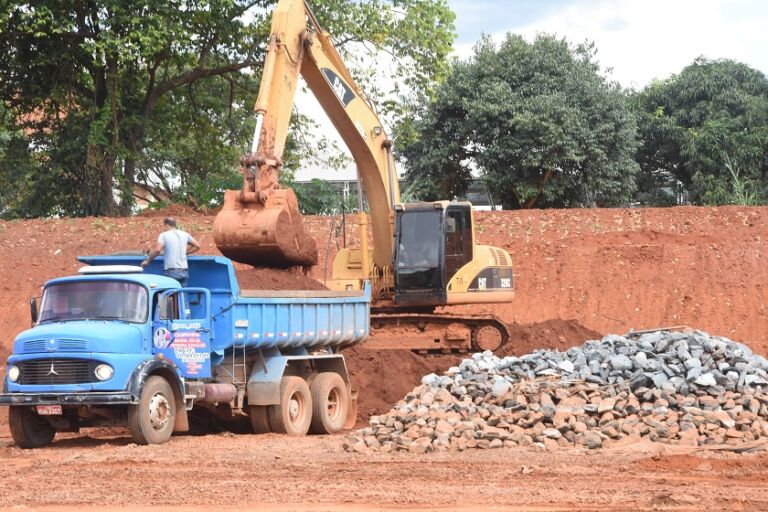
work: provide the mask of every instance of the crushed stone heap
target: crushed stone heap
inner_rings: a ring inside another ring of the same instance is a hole
[[[498,358],[489,352],[475,354],[441,376],[430,374],[387,414],[370,417],[370,426],[347,436],[344,446],[347,451],[442,451],[536,444],[551,449],[573,446],[596,448],[632,434],[658,442],[697,445],[745,443],[768,436],[768,361],[741,344],[700,331],[688,332],[657,331],[638,335],[611,335],[564,351],[540,350],[521,357]]]

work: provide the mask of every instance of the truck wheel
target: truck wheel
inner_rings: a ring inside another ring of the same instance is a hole
[[[147,380],[143,388],[139,402],[128,406],[128,427],[133,439],[136,444],[144,445],[151,444],[161,444],[165,442],[172,436],[175,420],[176,408],[174,395],[170,384],[163,378],[159,376],[151,376]]]
[[[263,434],[271,432],[271,431],[267,406],[250,406],[249,413],[250,420],[254,433],[259,434]]]
[[[51,443],[56,433],[56,429],[44,418],[39,415],[28,406],[11,406],[9,409],[9,428],[15,443],[19,448],[28,449],[42,447]]]
[[[350,399],[347,387],[340,375],[333,372],[325,372],[317,375],[312,382],[310,389],[312,400],[312,418],[310,430],[316,434],[331,434],[339,432],[343,429],[348,413]]]
[[[270,426],[273,432],[286,434],[292,436],[301,436],[307,434],[312,418],[312,400],[308,385],[302,378],[294,376],[283,377],[280,386],[280,404],[269,406],[269,414]]]

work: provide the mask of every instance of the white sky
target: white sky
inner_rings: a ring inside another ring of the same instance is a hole
[[[603,68],[614,68],[609,77],[620,82],[623,86],[639,89],[655,78],[665,78],[677,72],[701,55],[711,58],[732,58],[768,74],[768,2],[756,0],[469,0],[448,0],[449,5],[455,11],[458,36],[454,53],[462,59],[472,55],[472,48],[482,33],[490,34],[496,40],[502,39],[507,32],[518,33],[530,40],[539,32],[555,34],[573,43],[592,40],[598,49],[597,58]]]
[[[507,32],[520,34],[532,41],[537,33],[548,33],[563,37],[573,44],[589,40],[596,44],[598,60],[610,79],[618,81],[622,86],[640,89],[655,78],[662,79],[680,71],[700,55],[711,59],[730,58],[746,63],[768,75],[768,0],[475,0],[447,0],[456,15],[457,40],[454,45],[454,55],[464,60],[473,54],[473,46],[483,33],[491,35],[494,40],[502,40]],[[309,92],[297,96],[298,107],[319,122],[323,132],[333,138],[335,130]],[[297,178],[354,179],[355,171],[353,165],[343,171],[328,172],[308,165],[297,173]],[[343,148],[343,142],[336,138],[339,146]]]

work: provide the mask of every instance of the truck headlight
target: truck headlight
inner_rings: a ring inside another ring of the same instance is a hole
[[[110,366],[106,364],[101,364],[96,367],[94,371],[95,375],[100,381],[104,381],[108,380],[112,377],[114,373],[114,369]]]
[[[9,366],[7,370],[7,374],[9,379],[11,382],[15,382],[19,379],[20,373],[20,371],[18,367],[14,366]]]

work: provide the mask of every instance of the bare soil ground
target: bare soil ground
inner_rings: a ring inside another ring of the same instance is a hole
[[[423,455],[399,454],[353,455],[341,451],[339,437],[289,438],[271,434],[262,436],[229,434],[200,437],[175,437],[166,445],[141,447],[129,443],[128,437],[75,438],[60,440],[52,448],[30,451],[17,450],[8,440],[0,440],[0,507],[10,508],[17,504],[61,510],[75,510],[89,504],[115,507],[166,506],[196,510],[245,510],[258,503],[279,510],[389,510],[393,509],[466,510],[704,510],[765,510],[768,506],[765,488],[768,477],[768,455],[694,454],[646,444],[593,452],[574,450],[552,454],[524,448]]]
[[[341,437],[286,438],[278,436],[216,435],[174,438],[167,446],[137,447],[124,434],[96,431],[90,437],[61,435],[51,448],[28,452],[13,447],[0,408],[0,506],[74,510],[98,504],[101,510],[169,505],[178,510],[238,510],[258,504],[272,510],[380,510],[412,508],[450,510],[629,510],[768,509],[764,490],[768,476],[768,455],[691,452],[647,445],[617,447],[597,452],[571,451],[548,453],[525,449],[418,455],[398,454],[355,455],[341,452]],[[766,317],[768,216],[767,208],[682,208],[663,209],[494,212],[477,214],[478,241],[506,248],[513,258],[517,299],[510,305],[459,307],[493,312],[509,322],[514,336],[503,352],[521,354],[543,346],[564,349],[603,334],[670,325],[686,324],[747,343],[758,353],[768,354],[768,321]],[[29,325],[27,303],[46,279],[77,271],[76,255],[150,248],[161,228],[162,213],[129,219],[61,219],[0,222],[0,356],[3,362],[15,335]],[[382,413],[414,386],[425,373],[443,370],[457,361],[455,355],[425,358],[401,351],[372,351],[360,346],[346,352],[354,384],[360,389],[361,414]],[[287,289],[322,286],[306,276],[240,267],[237,273],[248,288]],[[305,221],[321,249],[320,262],[311,275],[322,281],[325,260],[333,257],[340,240],[329,236],[330,218],[310,218]],[[217,254],[211,233],[213,217],[180,210],[172,212],[203,244],[203,253]],[[356,228],[348,226],[348,242],[356,243]]]

